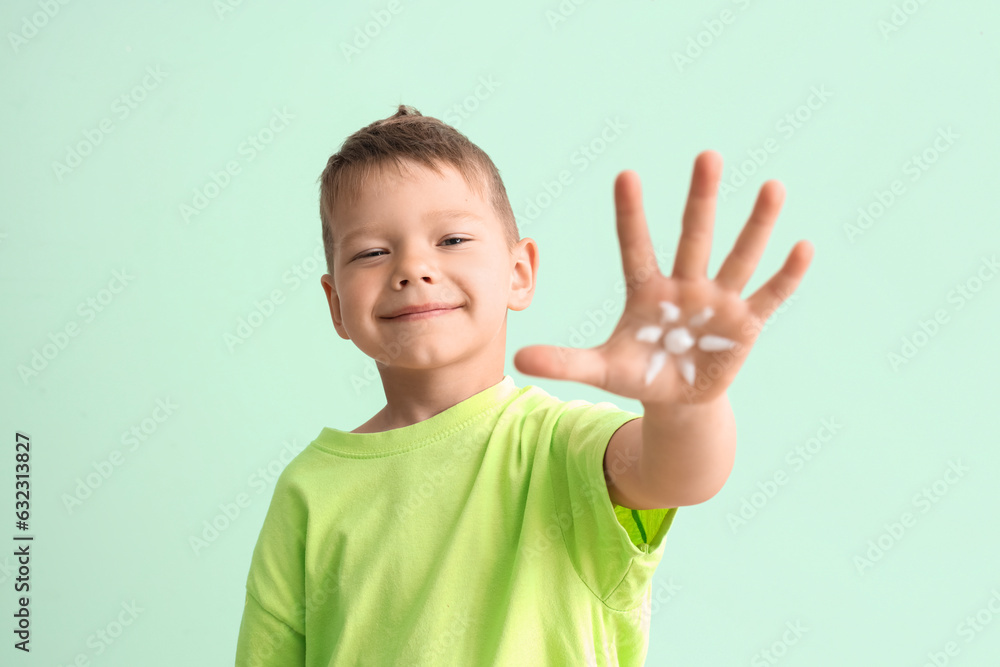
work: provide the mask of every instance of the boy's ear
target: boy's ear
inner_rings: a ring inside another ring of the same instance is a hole
[[[333,277],[329,274],[324,274],[321,278],[321,283],[326,294],[333,323],[338,334],[346,340],[351,340],[343,325],[343,321],[340,311],[340,302],[333,283]]]
[[[513,262],[511,284],[511,292],[507,307],[512,310],[519,311],[526,309],[530,305],[535,289],[538,266],[538,246],[533,238],[522,238],[514,247],[511,254]]]

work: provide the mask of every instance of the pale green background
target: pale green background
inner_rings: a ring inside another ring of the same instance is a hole
[[[893,2],[581,3],[566,20],[550,26],[551,2],[462,3],[410,2],[350,62],[341,50],[385,3],[245,2],[220,17],[211,3],[72,2],[16,50],[9,39],[40,6],[19,0],[3,5],[0,266],[4,321],[0,473],[9,555],[13,550],[13,436],[20,429],[32,437],[32,653],[12,650],[13,556],[0,558],[3,664],[64,665],[83,653],[98,665],[232,665],[250,558],[274,485],[251,478],[259,468],[282,469],[282,446],[298,452],[326,426],[353,429],[385,404],[379,382],[353,387],[352,378],[374,377],[374,362],[335,334],[311,255],[320,243],[316,178],[347,135],[406,103],[454,123],[454,104],[475,107],[457,127],[491,155],[501,171],[523,234],[540,243],[540,281],[532,307],[510,316],[507,371],[520,386],[535,384],[563,399],[611,400],[639,412],[642,405],[585,386],[520,375],[509,360],[520,346],[566,343],[610,297],[618,300],[614,314],[579,344],[590,348],[606,340],[623,304],[611,185],[617,172],[634,168],[642,178],[647,215],[664,272],[670,272],[694,156],[709,147],[723,154],[727,182],[752,150],[774,137],[779,150],[719,207],[710,276],[720,267],[766,178],[782,180],[788,197],[747,297],[780,267],[794,243],[807,238],[815,247],[814,261],[793,300],[772,318],[729,392],[740,430],[736,467],[722,492],[706,504],[679,509],[656,577],[648,665],[764,665],[761,655],[796,620],[808,630],[776,663],[783,665],[921,665],[952,640],[960,650],[949,665],[991,665],[1000,651],[1000,616],[967,639],[958,624],[1000,600],[997,523],[996,344],[1000,280],[989,280],[961,310],[948,296],[1000,249],[996,182],[1000,10],[995,2],[906,2],[914,14],[887,36],[878,27],[893,16]],[[243,169],[204,211],[185,225],[178,208],[231,159]],[[286,301],[232,353],[223,336],[276,288]],[[897,178],[907,189],[875,224],[851,241],[843,228]],[[60,180],[52,166],[105,117],[115,126],[82,165]],[[782,469],[789,480],[746,525],[734,532],[726,517]],[[874,566],[859,573],[855,560],[906,511],[918,519]],[[117,448],[125,461],[72,513],[63,498]],[[940,308],[950,318],[908,363],[894,370],[887,359]],[[81,331],[37,376],[22,380],[18,369],[73,320]],[[242,492],[252,502],[197,556],[188,542]],[[266,126],[277,107],[295,118],[251,163],[238,151],[240,143]],[[957,460],[971,469],[925,514],[911,500]],[[133,452],[119,440],[168,397],[180,407]],[[135,279],[90,323],[76,309],[123,269]],[[907,160],[931,147],[941,127],[959,137],[916,183],[903,171]],[[617,117],[628,127],[583,173],[572,156]],[[143,611],[101,656],[87,638],[116,620],[122,604],[134,601]],[[692,63],[679,69],[674,58],[726,8],[735,16]],[[843,427],[800,471],[784,457],[817,433],[826,418]],[[158,65],[167,76],[125,119],[111,105]],[[806,102],[814,85],[833,95],[789,138],[775,124]],[[574,181],[534,222],[524,218],[525,207],[567,168]],[[303,262],[312,268],[297,289],[282,277]],[[480,100],[473,99],[481,77],[500,84]]]

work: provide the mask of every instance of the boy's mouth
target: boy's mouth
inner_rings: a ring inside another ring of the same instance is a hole
[[[433,317],[453,311],[461,307],[448,304],[438,303],[429,303],[425,304],[407,307],[397,311],[391,315],[383,317],[389,319],[397,321],[406,321]]]

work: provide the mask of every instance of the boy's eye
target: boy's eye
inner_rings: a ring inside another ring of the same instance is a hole
[[[358,255],[355,259],[361,259],[376,256],[376,253],[380,253],[384,254],[384,251],[378,250],[374,250],[369,252]],[[467,241],[471,240],[463,237],[450,237],[445,239],[441,243],[446,244],[450,241]],[[450,245],[456,245],[455,243]]]
[[[384,251],[376,250],[377,251],[372,251],[354,256],[348,261],[350,262],[374,256],[374,253],[379,253]]]

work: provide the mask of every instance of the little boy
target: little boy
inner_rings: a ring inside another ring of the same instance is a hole
[[[696,162],[674,273],[670,279],[658,273],[634,172],[620,173],[614,190],[627,291],[625,313],[608,341],[593,350],[532,346],[517,351],[513,365],[525,374],[586,383],[643,403],[643,416],[606,402],[562,401],[533,385],[518,387],[505,371],[507,311],[528,308],[536,285],[539,252],[534,239],[520,237],[499,173],[490,158],[457,130],[401,104],[396,114],[359,130],[330,158],[321,178],[320,212],[329,273],[322,278],[335,330],[377,361],[387,405],[351,432],[326,427],[281,473],[251,559],[236,655],[236,666],[419,665],[643,665],[647,653],[652,579],[677,507],[705,502],[721,489],[735,460],[735,425],[725,393],[768,314],[793,292],[810,262],[810,246],[794,248],[783,269],[746,302],[738,297],[760,258],[784,194],[778,182],[765,183],[750,220],[714,282],[705,278],[721,159],[706,151]]]

